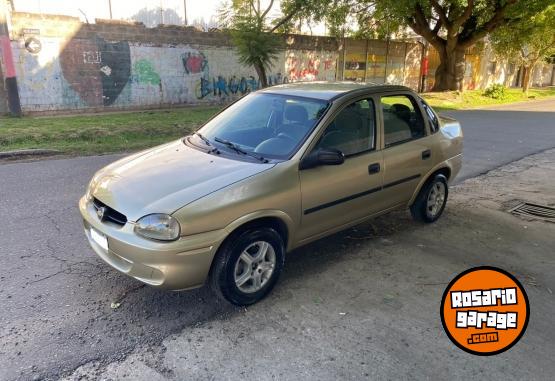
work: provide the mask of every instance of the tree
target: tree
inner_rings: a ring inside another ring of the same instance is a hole
[[[527,92],[530,85],[531,75],[536,64],[542,59],[549,60],[551,56],[555,55],[555,4],[542,11],[526,22],[522,22],[517,25],[509,27],[505,26],[500,28],[491,35],[491,42],[495,52],[499,56],[510,59],[521,66],[523,70],[522,83],[523,92]]]
[[[440,64],[436,71],[434,91],[462,89],[465,68],[464,61],[465,51],[477,42],[502,26],[515,25],[528,20],[533,15],[547,7],[554,0],[326,0],[312,0],[308,6],[303,8],[304,16],[311,15],[315,21],[326,21],[332,31],[345,31],[345,25],[349,19],[358,21],[359,33],[369,28],[377,35],[387,36],[400,29],[408,27],[421,36],[439,52]],[[284,0],[284,9],[288,7],[288,0]]]
[[[261,87],[268,87],[267,73],[276,59],[279,52],[283,47],[283,39],[273,32],[289,23],[304,0],[295,0],[291,2],[291,9],[280,18],[271,22],[269,15],[274,6],[274,0],[266,1],[267,7],[261,7],[261,0],[233,0],[230,4],[224,5],[219,16],[221,26],[230,30],[232,41],[238,52],[240,62],[253,67],[257,73]]]

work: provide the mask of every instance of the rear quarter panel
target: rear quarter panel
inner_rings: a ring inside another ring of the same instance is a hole
[[[432,135],[432,139],[434,158],[434,165],[430,170],[427,175],[422,178],[408,204],[411,205],[422,187],[433,173],[443,168],[449,168],[450,172],[449,183],[452,183],[458,174],[462,166],[463,134],[460,123],[455,119],[444,116],[439,116],[440,127],[438,131]]]

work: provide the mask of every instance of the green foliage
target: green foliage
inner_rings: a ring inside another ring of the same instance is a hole
[[[232,0],[231,4],[224,5],[220,11],[220,25],[230,30],[232,41],[237,51],[241,63],[254,67],[258,75],[262,87],[268,86],[266,71],[270,70],[280,51],[283,47],[283,41],[279,35],[272,33],[273,29],[268,24],[268,13],[271,11],[274,4],[274,0],[270,0],[266,8],[262,9],[259,1],[249,0]]]
[[[440,54],[440,64],[435,73],[435,90],[455,90],[461,88],[464,77],[464,64],[464,51],[499,28],[506,25],[510,26],[528,22],[533,16],[551,6],[554,0],[307,0],[303,7],[298,13],[299,17],[318,22],[325,22],[331,33],[339,37],[353,35],[359,37],[404,38],[409,28],[429,42]],[[288,9],[296,0],[282,0],[282,9]]]
[[[277,35],[267,32],[258,19],[254,17],[244,17],[238,16],[235,20],[231,31],[232,41],[237,50],[239,57],[241,63],[255,67],[262,67],[266,70],[271,69],[273,63],[277,58],[279,52],[282,48],[282,41]]]
[[[555,97],[555,88],[538,88],[530,89],[528,94],[524,93],[521,89],[515,88],[510,88],[506,89],[504,98],[500,99],[496,99],[484,96],[484,90],[467,90],[461,93],[451,91],[432,93],[427,93],[422,95],[426,102],[432,106],[437,111],[441,112],[451,110],[471,109],[477,107],[481,107],[489,105],[507,104],[517,102],[523,102],[532,99],[539,99],[547,97]]]
[[[483,95],[490,98],[495,99],[502,99],[506,98],[506,88],[504,85],[500,84],[492,84],[484,91]]]
[[[551,56],[555,55],[555,5],[551,5],[543,11],[517,23],[501,27],[492,34],[490,40],[497,55],[502,57],[511,59],[522,65],[530,66],[541,59],[547,59]]]

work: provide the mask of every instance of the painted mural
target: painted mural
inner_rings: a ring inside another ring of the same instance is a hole
[[[286,52],[287,57],[285,63],[285,70],[288,82],[304,81],[327,80],[335,80],[336,68],[337,55],[335,52],[311,51],[301,50],[303,51],[295,51],[291,50]]]
[[[130,48],[128,43],[124,41],[118,42],[108,42],[98,37],[94,39],[71,39],[60,54],[59,58],[63,76],[69,85],[88,106],[109,106],[113,104],[129,81],[131,74],[131,67]]]
[[[73,39],[41,38],[42,50],[32,53],[25,49],[24,41],[12,41],[18,71],[21,101],[24,111],[35,111],[115,107],[121,108],[143,106],[227,102],[260,88],[260,83],[254,70],[240,63],[233,49],[216,47],[192,47],[188,45],[169,45],[165,46],[142,44],[125,41],[109,41],[99,37],[88,39]],[[335,79],[337,52],[286,50],[277,60],[268,74],[268,83],[272,85],[298,81],[331,80]]]

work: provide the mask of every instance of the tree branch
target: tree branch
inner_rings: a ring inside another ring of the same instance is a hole
[[[498,27],[507,23],[511,20],[505,17],[505,12],[507,8],[511,5],[515,4],[517,0],[507,0],[505,4],[496,9],[494,15],[481,27],[477,29],[472,33],[463,39],[459,41],[459,45],[463,48],[469,47],[470,46],[477,41],[483,38],[492,31]]]
[[[257,10],[257,8],[254,3],[254,0],[250,0],[251,9],[252,9],[258,18],[259,14],[259,10]]]
[[[423,37],[438,50],[444,50],[446,41],[442,38],[437,35],[439,28],[435,34],[434,32],[436,28],[433,30],[430,29],[429,23],[425,16],[424,12],[420,4],[416,3],[415,11],[411,20],[409,20],[409,25],[415,32]]]
[[[453,30],[458,33],[458,29],[472,16],[473,9],[474,11],[474,0],[468,0],[467,6],[464,11],[462,15],[457,18],[453,23]]]
[[[270,29],[270,33],[274,32],[280,27],[287,23],[294,17],[297,12],[301,7],[301,3],[300,2],[296,2],[296,3],[292,10],[278,22],[275,26]]]
[[[440,19],[436,21],[436,25],[434,27],[432,31],[433,34],[438,35],[439,31],[440,31],[443,24],[441,20],[442,19]]]
[[[271,9],[273,5],[274,1],[275,0],[271,0],[269,5],[266,10],[262,13],[261,19],[264,19]]]
[[[440,19],[447,28],[449,28],[451,23],[448,18],[447,14],[445,10],[439,3],[437,0],[430,0],[431,3],[433,8],[438,15]],[[417,7],[419,7],[422,11],[422,9],[419,3],[418,2]]]

